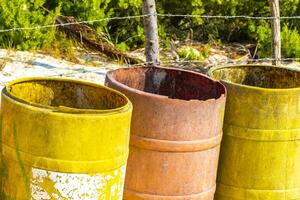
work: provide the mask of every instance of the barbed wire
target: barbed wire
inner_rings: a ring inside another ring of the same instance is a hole
[[[15,31],[22,31],[38,29],[42,29],[58,27],[69,26],[79,24],[90,24],[103,21],[132,19],[143,18],[152,16],[163,17],[179,17],[192,18],[215,19],[234,19],[257,20],[269,20],[278,19],[282,20],[293,19],[300,19],[300,16],[283,16],[279,17],[263,16],[249,16],[245,15],[229,16],[202,15],[180,14],[169,14],[156,13],[152,14],[148,14],[128,16],[118,17],[110,17],[91,20],[87,20],[57,24],[53,24],[40,26],[26,27],[17,27],[6,29],[0,30],[0,33]],[[280,61],[285,62],[300,61],[300,58],[283,58],[279,59],[269,58],[265,58],[255,59],[249,58],[242,62],[263,62]],[[160,63],[161,65],[176,64],[193,64],[191,63],[198,64],[204,64],[204,61],[200,60],[172,60],[170,61],[164,61]],[[84,70],[80,72],[75,70],[69,73],[64,73],[45,76],[47,77],[66,77],[82,73],[95,73],[99,72],[99,68],[94,70]],[[124,64],[123,67],[129,67],[144,66],[154,64],[150,62],[143,62],[145,63],[133,64]],[[229,60],[222,62],[218,64],[210,64],[209,66],[225,65],[232,64],[237,64],[237,60]],[[0,80],[0,85],[4,86],[11,81],[2,82]]]
[[[247,59],[247,61],[252,62],[259,62],[264,61],[262,62],[277,61],[281,61],[285,62],[286,60],[286,62],[293,61],[300,61],[300,58],[283,58],[279,59],[271,58],[259,58],[255,59]]]
[[[147,14],[147,15],[126,16],[122,17],[118,17],[104,18],[92,20],[88,20],[73,22],[63,23],[57,24],[53,24],[41,26],[27,27],[17,27],[1,30],[0,29],[0,33],[15,31],[31,30],[40,29],[51,28],[56,27],[60,27],[73,25],[80,24],[90,24],[103,21],[117,20],[134,19],[139,18],[143,18],[149,16],[151,16],[151,14]]]
[[[193,18],[214,19],[244,19],[249,20],[253,19],[258,20],[267,20],[278,19],[282,20],[291,19],[300,19],[300,16],[283,16],[279,17],[263,16],[250,16],[244,15],[230,16],[208,15],[201,15],[179,14],[167,14],[156,13],[152,14],[136,15],[131,16],[115,17],[110,17],[91,20],[85,20],[81,21],[64,23],[58,24],[43,25],[42,27],[41,25],[30,27],[17,27],[6,29],[4,29],[0,30],[0,33],[2,33],[14,31],[22,31],[39,29],[43,29],[50,28],[67,26],[79,24],[92,24],[97,22],[115,20],[135,19],[139,18],[143,18],[152,16],[165,17],[182,17]]]
[[[300,16],[283,16],[279,17],[265,16],[251,16],[243,15],[229,16],[211,15],[200,15],[182,14],[159,14],[158,12],[157,16],[164,17],[180,17],[197,18],[215,19],[244,19],[251,20],[249,19],[263,20],[269,20],[278,19],[282,20],[289,19],[300,19]]]
[[[285,62],[300,61],[300,58],[282,58],[278,59],[272,58],[254,58],[256,59],[250,58],[248,58],[243,60],[235,59],[228,59],[227,62],[222,62],[223,63],[227,64],[234,63],[238,63],[239,61],[244,62],[263,62],[280,61]],[[205,60],[172,60],[168,61],[164,61],[159,63],[162,64],[173,64],[171,63],[177,64],[194,63],[205,63]],[[154,63],[152,62],[144,62],[140,64],[126,64],[126,66],[130,67],[135,66],[146,65],[150,65]],[[221,63],[221,62],[219,63],[220,65]],[[218,65],[217,63],[216,65]]]

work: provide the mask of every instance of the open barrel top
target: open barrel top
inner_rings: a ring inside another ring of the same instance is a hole
[[[185,70],[181,70],[173,68],[151,67],[138,67],[136,68],[132,68],[120,69],[112,71],[107,73],[107,79],[117,85],[140,94],[141,95],[150,96],[158,98],[165,98],[188,101],[189,100],[201,100],[203,101],[211,99],[218,99],[226,95],[226,90],[224,86],[219,82],[199,73]]]
[[[236,65],[234,66],[230,66],[218,67],[212,68],[209,72],[210,76],[216,79],[228,84],[247,88],[256,90],[275,91],[296,90],[300,90],[300,71],[293,69],[278,67],[267,65]]]
[[[35,107],[35,109],[44,109],[57,112],[70,113],[91,113],[108,112],[121,111],[131,106],[129,101],[126,96],[115,90],[96,84],[74,80],[57,78],[32,78],[19,79],[8,84],[3,90],[3,95],[16,102],[21,103],[29,107]]]

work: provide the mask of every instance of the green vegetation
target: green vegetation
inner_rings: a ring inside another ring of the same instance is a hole
[[[205,45],[205,47],[200,50],[197,49],[189,46],[185,46],[178,49],[178,53],[179,57],[184,59],[187,60],[202,60],[208,57],[210,52],[210,45]]]
[[[291,58],[300,56],[300,35],[296,28],[291,29],[289,28],[289,24],[285,24],[282,29],[281,33],[282,53],[284,57],[291,57]],[[270,53],[271,39],[272,34],[270,28],[261,26],[258,30],[259,46],[260,52],[260,56],[263,57],[270,57],[271,51]]]
[[[281,39],[282,43],[282,52],[283,54],[288,56],[289,57],[300,57],[300,35],[296,28],[292,29],[292,30],[288,28],[287,24],[286,26],[283,27]]]
[[[136,15],[140,15],[142,11],[142,0],[51,0],[0,0],[0,29],[6,29],[14,27],[27,27],[53,24],[55,17],[61,14],[69,16],[73,16],[78,20],[92,20],[101,18],[112,17]],[[178,17],[171,18],[167,17],[159,17],[159,30],[162,46],[169,46],[169,40],[182,40],[189,38],[198,41],[246,42],[259,43],[259,57],[270,57],[271,36],[270,21],[266,20],[228,19],[209,19]],[[270,9],[267,1],[263,0],[190,0],[178,1],[180,0],[157,0],[157,8],[159,13],[206,15],[238,15],[261,16],[270,16]],[[104,32],[113,43],[119,48],[123,50],[127,50],[141,47],[144,43],[143,26],[141,17],[136,19],[116,20],[107,20],[91,24],[91,26],[99,31]],[[2,48],[12,47],[19,49],[33,49],[57,47],[59,43],[63,45],[70,45],[70,42],[59,42],[67,39],[58,34],[56,28],[46,28],[48,29],[17,31],[0,33],[0,43]],[[298,31],[300,24],[297,20],[282,20],[282,48],[283,56],[288,57],[300,56],[300,35]],[[281,0],[281,15],[288,16],[298,15],[300,9],[299,0]],[[41,8],[43,6],[50,10],[50,13],[46,12]]]
[[[52,11],[48,14],[40,8],[45,2],[45,0],[0,0],[0,29],[8,29],[14,27],[29,27],[41,25],[48,25],[53,24],[56,17],[60,12],[60,6],[58,6]],[[21,31],[15,31],[0,33],[0,41],[1,47],[12,47],[23,50],[30,49],[37,49],[45,47],[49,47],[55,39],[55,28],[48,28],[46,29],[27,30]]]

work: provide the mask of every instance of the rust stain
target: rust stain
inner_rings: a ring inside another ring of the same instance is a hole
[[[224,113],[226,94],[225,88],[219,81],[215,81],[199,73],[169,68],[137,67],[139,68],[126,68],[108,72],[105,84],[122,92],[132,101],[134,107],[131,128],[130,152],[126,177],[124,199],[128,200],[137,199],[149,200],[158,199],[166,199],[213,200],[220,143],[222,135],[222,126]]]

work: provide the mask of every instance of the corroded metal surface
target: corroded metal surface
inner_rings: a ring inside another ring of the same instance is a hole
[[[292,70],[270,66],[244,65],[246,66],[232,66],[215,68],[210,71],[210,75],[215,78],[221,79],[227,88],[228,92],[224,125],[224,134],[222,142],[218,175],[216,199],[219,200],[289,200],[300,199],[300,72]]]
[[[168,68],[152,68],[142,67],[138,68],[119,69],[107,73],[106,85],[121,91],[129,97],[134,107],[131,128],[130,153],[125,184],[125,199],[132,200],[138,199],[153,200],[171,200],[175,199],[184,200],[212,200],[215,190],[215,185],[220,143],[222,135],[222,126],[226,94],[224,86],[219,82],[198,73]]]

